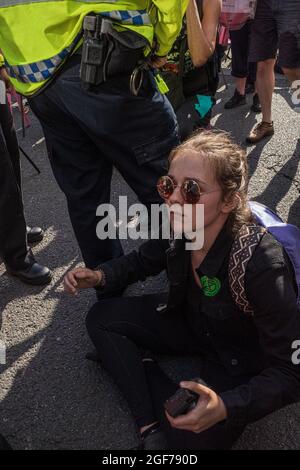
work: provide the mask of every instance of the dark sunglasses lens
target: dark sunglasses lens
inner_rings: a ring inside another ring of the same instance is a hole
[[[160,178],[157,184],[157,189],[161,197],[167,199],[171,196],[174,191],[174,184],[171,178],[167,176],[164,176]]]
[[[191,180],[186,180],[183,186],[183,190],[186,202],[190,204],[195,204],[199,201],[201,194],[200,186],[199,185],[197,181]]]

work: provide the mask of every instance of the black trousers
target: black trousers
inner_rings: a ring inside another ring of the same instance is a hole
[[[1,126],[0,139],[0,252],[5,262],[11,269],[20,270],[27,268],[33,261],[32,256],[27,246],[26,227],[21,190],[21,181],[20,158],[18,143],[11,113],[8,104],[0,104],[0,122]]]
[[[75,55],[70,58],[63,71],[52,84],[39,95],[29,100],[31,108],[39,119],[43,128],[53,171],[57,181],[67,199],[69,214],[85,264],[92,269],[104,261],[124,254],[119,240],[99,240],[96,235],[96,228],[100,218],[96,216],[97,206],[110,203],[111,182],[113,167],[117,168],[142,203],[148,206],[153,203],[161,203],[156,188],[157,179],[167,171],[167,158],[171,150],[178,142],[178,134],[176,120],[173,110],[166,98],[156,91],[151,74],[146,74],[141,91],[138,97],[131,95],[129,88],[129,76],[115,77],[102,84],[93,92],[84,91],[81,86],[79,75],[80,63],[80,55]]]
[[[162,315],[157,309],[158,305],[165,301],[165,294],[137,297],[117,298],[99,302],[93,306],[88,315],[86,321],[88,333],[98,352],[103,366],[112,377],[127,400],[136,423],[140,427],[150,424],[158,420],[165,432],[170,449],[229,449],[241,434],[244,428],[233,426],[227,423],[221,423],[200,434],[172,429],[166,418],[163,405],[166,399],[173,395],[179,386],[166,375],[156,362],[149,362],[143,361],[143,350],[149,350],[155,354],[164,354],[178,356],[188,356],[195,355],[199,357],[199,368],[196,372],[196,376],[203,380],[218,393],[231,389],[242,383],[244,379],[231,377],[217,361],[206,359],[202,341],[195,334],[196,329],[190,324],[185,315]],[[195,371],[186,369],[180,380],[188,380],[195,377]]]
[[[249,82],[254,84],[256,82],[257,66],[257,62],[249,62],[248,58],[249,56],[250,45],[251,35],[251,22],[248,22],[239,30],[230,31],[230,35],[232,52],[232,75],[237,78],[248,78]]]

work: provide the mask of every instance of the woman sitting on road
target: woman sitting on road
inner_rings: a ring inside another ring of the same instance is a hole
[[[194,251],[186,250],[186,240],[151,240],[143,244],[139,250],[103,264],[95,271],[79,267],[65,276],[65,290],[74,295],[80,289],[95,286],[108,293],[167,270],[169,282],[169,293],[103,300],[92,307],[87,317],[87,329],[100,357],[103,366],[113,378],[127,400],[135,421],[140,430],[143,449],[229,449],[241,434],[247,425],[282,407],[300,400],[300,365],[292,360],[294,342],[300,339],[300,313],[298,309],[292,270],[282,247],[268,231],[262,234],[261,239],[248,263],[244,279],[247,299],[251,313],[246,314],[233,299],[229,265],[232,248],[244,230],[258,230],[247,202],[247,166],[245,152],[232,141],[227,134],[206,131],[192,137],[171,153],[169,173],[160,179],[157,189],[170,209],[170,219],[175,235],[179,229],[178,219],[171,209],[175,205],[193,205],[193,229],[197,228],[195,216],[198,205],[204,205],[204,246]],[[180,387],[188,389],[199,395],[196,407],[187,413],[174,418],[165,412],[164,402],[180,388],[159,367],[152,354],[199,356],[199,368],[196,374],[187,367]],[[192,380],[195,376],[201,378],[202,384]]]

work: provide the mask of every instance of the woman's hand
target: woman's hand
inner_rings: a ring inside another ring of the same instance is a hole
[[[77,295],[79,289],[83,289],[92,288],[99,284],[102,278],[102,273],[99,271],[95,271],[87,268],[81,267],[70,271],[65,275],[64,280],[64,288],[66,292],[73,295]]]
[[[185,415],[180,416],[176,418],[172,418],[167,412],[166,415],[172,427],[182,430],[191,431],[195,433],[200,433],[206,430],[227,418],[227,410],[221,398],[212,390],[200,384],[193,382],[182,382],[180,386],[199,394],[199,399],[195,408]]]

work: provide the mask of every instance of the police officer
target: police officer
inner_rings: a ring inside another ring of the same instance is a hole
[[[139,0],[123,1],[107,0],[91,2],[87,0],[56,2],[49,1],[37,2],[33,0],[7,0],[4,7],[0,8],[0,18],[6,17],[0,32],[0,42],[6,61],[9,74],[16,89],[28,97],[31,108],[40,120],[45,136],[50,160],[56,180],[67,198],[69,214],[86,266],[94,268],[101,262],[123,255],[120,240],[99,240],[96,235],[96,226],[100,219],[96,216],[97,206],[110,202],[110,189],[113,167],[117,168],[143,204],[161,203],[156,191],[157,178],[166,172],[166,163],[169,152],[179,142],[175,115],[168,101],[159,91],[152,68],[162,65],[180,30],[188,0]],[[84,33],[90,42],[83,42],[83,25],[87,25]],[[136,80],[132,80],[134,70],[138,65]],[[93,66],[94,58],[97,65]]]
[[[0,123],[2,132],[0,132],[0,242],[0,253],[5,263],[8,272],[16,276],[24,282],[29,284],[40,285],[48,284],[51,280],[51,274],[49,269],[37,263],[26,242],[31,243],[41,241],[43,237],[43,233],[42,229],[38,227],[32,228],[27,227],[24,216],[21,188],[21,177],[19,148],[11,114],[8,105],[3,98],[5,98],[5,87],[3,83],[9,83],[5,70],[2,65],[0,72],[2,98],[0,106]]]

